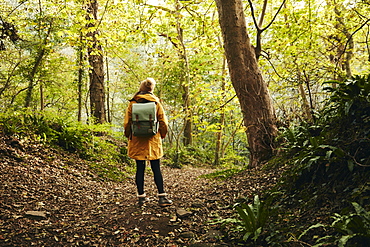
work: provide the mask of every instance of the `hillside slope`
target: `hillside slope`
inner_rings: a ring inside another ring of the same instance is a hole
[[[133,174],[127,174],[127,180],[116,182],[101,178],[91,170],[89,162],[77,156],[30,139],[18,139],[0,134],[0,246],[232,246],[240,244],[246,246],[281,246],[305,246],[313,243],[319,238],[336,232],[319,228],[311,230],[302,238],[298,239],[299,235],[314,224],[331,224],[333,215],[350,206],[351,201],[356,198],[356,188],[362,188],[361,194],[369,188],[368,172],[358,173],[355,181],[350,174],[343,174],[342,180],[336,182],[334,186],[315,185],[298,181],[287,191],[286,184],[290,177],[282,177],[284,166],[253,169],[248,169],[223,180],[204,178],[208,174],[217,174],[215,169],[185,167],[181,169],[162,167],[169,198],[175,202],[171,207],[162,208],[157,205],[155,185],[149,167],[146,174],[146,192],[150,197],[149,203],[141,208],[137,206],[136,191]],[[235,231],[235,224],[221,225],[223,219],[238,219],[234,206],[237,202],[252,202],[254,195],[260,195],[263,199],[267,190],[275,197],[269,209],[278,209],[265,227],[258,242],[240,240],[242,236],[240,229]],[[370,199],[362,196],[363,201]],[[269,244],[265,237],[270,237]]]
[[[90,170],[88,162],[72,154],[49,147],[37,142],[0,135],[0,229],[0,246],[184,246],[200,244],[207,246],[219,244],[227,246],[227,239],[220,239],[224,236],[219,230],[219,225],[208,225],[208,221],[232,216],[234,211],[231,205],[239,198],[259,192],[274,185],[277,174],[264,174],[258,171],[249,171],[240,177],[225,181],[213,180],[198,177],[215,170],[200,168],[191,168],[175,169],[163,167],[165,182],[174,205],[166,208],[157,207],[155,187],[150,170],[146,174],[146,188],[151,200],[145,207],[139,208],[136,204],[136,191],[132,173],[125,181],[119,182],[106,181],[100,178]]]

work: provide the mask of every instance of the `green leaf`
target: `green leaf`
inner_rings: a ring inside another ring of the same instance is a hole
[[[246,205],[247,204],[242,204],[242,206],[245,210],[248,216],[248,222],[250,223],[251,227],[251,231],[255,231],[254,230],[256,227],[256,222],[255,215],[251,207],[253,207],[250,204]]]
[[[253,232],[246,232],[243,237],[244,242],[245,241],[250,237]]]
[[[326,226],[320,223],[314,225],[312,225],[303,232],[298,238],[299,239],[301,239],[309,230],[321,227],[324,227],[325,229]]]
[[[248,216],[244,209],[238,206],[237,205],[236,209],[242,219],[242,221],[245,227],[247,232],[253,232],[253,228]]]
[[[347,242],[349,241],[347,240],[349,240],[355,236],[357,235],[355,234],[353,235],[347,235],[343,236],[339,239],[338,246],[341,247],[345,247]]]
[[[252,238],[254,241],[258,241],[257,240],[260,235],[262,231],[262,227],[260,227],[255,231],[254,232],[254,237]]]
[[[355,202],[350,203],[352,204],[355,210],[358,215],[362,215],[369,220],[370,220],[370,213],[368,212],[362,207],[357,203]]]
[[[354,163],[353,160],[348,160],[347,163],[348,168],[350,172],[353,172],[354,167]]]
[[[316,138],[314,137],[310,137],[309,140],[311,144],[314,148],[317,148],[318,147],[318,143]]]
[[[328,159],[330,159],[333,152],[334,151],[330,150],[326,152],[326,157],[325,155],[326,159],[330,160]]]
[[[351,108],[353,104],[353,100],[351,100],[345,103],[345,115],[348,115]]]

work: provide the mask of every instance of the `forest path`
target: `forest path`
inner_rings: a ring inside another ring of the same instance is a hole
[[[222,181],[200,178],[200,176],[216,170],[190,167],[179,169],[162,167],[166,190],[174,204],[164,208],[158,206],[155,186],[150,168],[146,170],[145,188],[150,200],[144,207],[137,207],[136,189],[133,176],[122,182],[109,182],[99,179],[87,166],[84,161],[72,156],[66,157],[65,153],[48,148],[40,144],[24,144],[0,138],[0,246],[216,246],[228,246],[219,239],[223,236],[216,225],[207,224],[211,220],[230,217],[233,213],[232,206],[238,198],[252,195],[274,183],[275,177],[256,170],[248,170],[238,177]]]

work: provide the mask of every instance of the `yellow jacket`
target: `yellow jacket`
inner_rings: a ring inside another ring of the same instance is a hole
[[[153,160],[160,159],[163,155],[162,140],[166,136],[168,129],[168,121],[164,111],[163,107],[158,98],[154,95],[150,93],[137,93],[134,97],[130,102],[129,106],[127,107],[124,121],[124,126],[125,136],[129,139],[128,144],[128,156],[136,160]],[[157,119],[159,123],[159,130],[157,134],[153,136],[147,137],[143,137],[133,136],[131,132],[132,114],[132,104],[139,102],[148,102],[146,101],[156,102]]]

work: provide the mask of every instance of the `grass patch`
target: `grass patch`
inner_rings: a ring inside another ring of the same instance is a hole
[[[199,176],[202,178],[213,179],[224,180],[237,174],[244,170],[244,168],[231,168],[227,169],[221,170],[215,172]]]

